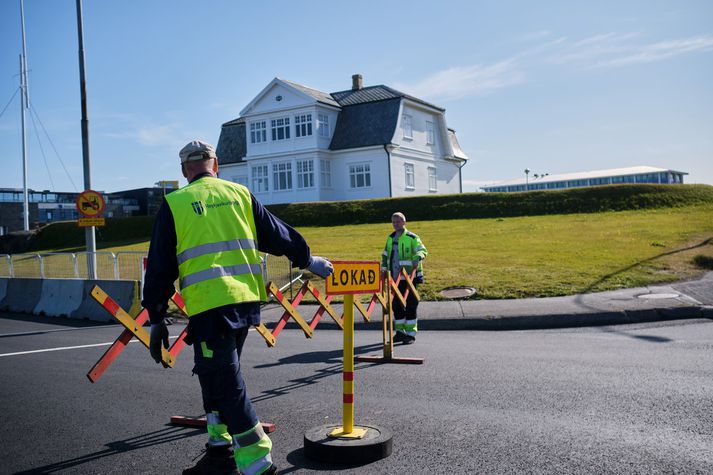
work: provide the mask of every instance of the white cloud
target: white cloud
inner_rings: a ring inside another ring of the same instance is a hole
[[[514,59],[507,59],[491,65],[476,65],[461,67],[454,67],[431,74],[422,80],[412,84],[396,84],[396,88],[420,98],[447,100],[458,99],[473,95],[486,95],[500,89],[524,82],[525,78],[524,73],[518,69]]]

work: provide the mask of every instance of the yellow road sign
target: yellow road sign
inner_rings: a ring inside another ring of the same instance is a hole
[[[100,193],[92,190],[85,190],[79,194],[76,200],[76,205],[79,213],[88,218],[92,218],[100,216],[104,210],[106,205],[104,199]]]
[[[81,227],[88,227],[95,226],[93,227],[105,226],[105,218],[79,218],[78,221],[78,226]]]
[[[334,273],[326,279],[326,291],[328,295],[354,294],[369,293],[376,293],[380,292],[380,266],[379,262],[373,261],[332,261],[334,268]]]

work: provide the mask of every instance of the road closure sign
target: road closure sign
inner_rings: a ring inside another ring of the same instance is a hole
[[[381,291],[380,267],[380,263],[375,261],[332,261],[334,269],[334,273],[330,276],[326,278],[326,294],[331,295],[373,293],[377,293]]]
[[[100,216],[105,209],[105,202],[101,194],[92,190],[85,190],[78,195],[76,202],[77,209],[80,214],[88,218],[96,218]]]

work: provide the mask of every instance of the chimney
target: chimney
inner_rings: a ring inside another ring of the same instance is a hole
[[[355,74],[353,75],[352,76],[352,90],[357,91],[355,90],[359,90],[363,88],[363,79],[361,74]]]

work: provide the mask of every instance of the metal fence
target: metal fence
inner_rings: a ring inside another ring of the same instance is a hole
[[[0,277],[19,278],[69,278],[88,279],[88,255],[91,253],[83,252],[76,253],[48,253],[0,254]],[[96,264],[96,278],[103,280],[141,280],[142,276],[143,259],[147,254],[142,251],[121,251],[115,252],[99,251],[94,253]],[[267,254],[260,258],[265,282],[274,281],[282,291],[301,279],[302,273],[293,271],[290,261],[285,257],[280,257]]]

